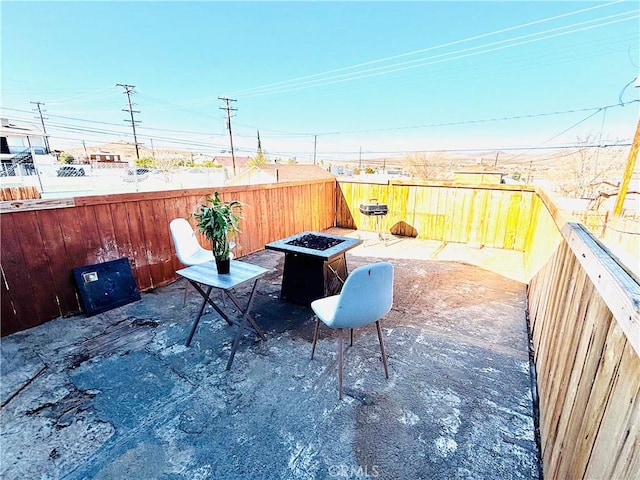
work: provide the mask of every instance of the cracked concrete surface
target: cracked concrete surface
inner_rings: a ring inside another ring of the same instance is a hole
[[[245,335],[230,371],[225,371],[234,331],[209,308],[189,348],[183,345],[201,297],[190,288],[187,307],[182,308],[183,280],[142,295],[142,300],[92,317],[60,318],[33,329],[2,338],[0,395],[2,419],[0,473],[1,478],[89,479],[350,478],[428,479],[435,478],[538,479],[539,472],[529,368],[525,286],[516,280],[466,263],[425,260],[401,255],[418,249],[413,244],[358,248],[346,255],[350,268],[379,259],[385,252],[396,268],[394,308],[382,323],[389,360],[390,379],[384,377],[375,327],[357,330],[355,345],[345,350],[345,401],[337,398],[335,333],[322,327],[315,359],[310,361],[313,318],[311,309],[278,300],[283,258],[279,252],[263,251],[241,259],[271,269],[260,282],[252,315],[268,334],[266,343]],[[236,289],[240,299],[247,299],[249,285]]]

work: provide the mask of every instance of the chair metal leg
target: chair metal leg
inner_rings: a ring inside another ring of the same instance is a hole
[[[190,284],[187,280],[186,285],[184,290],[183,307],[183,309],[186,305],[186,304],[188,289]]]
[[[354,330],[352,327],[350,330],[350,344],[351,348],[353,346],[354,338]]]
[[[314,331],[313,342],[312,346],[311,359],[313,360],[317,342],[319,333],[320,319],[316,317],[316,322]]]
[[[338,329],[338,365],[339,399],[342,400],[343,396],[343,338],[342,329]]]
[[[382,332],[380,324],[380,322],[376,320],[376,324],[378,335],[381,350],[384,369],[385,373],[385,378],[389,379],[387,358],[384,346]]]

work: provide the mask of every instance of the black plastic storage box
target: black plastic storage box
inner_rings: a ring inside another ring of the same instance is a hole
[[[140,294],[135,281],[128,258],[120,259],[97,264],[74,268],[73,273],[78,289],[85,314],[89,316],[94,315],[141,299]]]

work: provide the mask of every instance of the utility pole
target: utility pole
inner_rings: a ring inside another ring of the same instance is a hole
[[[126,122],[130,122],[132,127],[133,132],[134,142],[136,153],[136,157],[139,161],[140,158],[139,151],[139,145],[137,139],[136,131],[135,127],[136,123],[140,123],[134,120],[134,113],[140,113],[140,111],[133,110],[133,104],[131,100],[131,93],[136,93],[132,91],[136,86],[125,84],[121,84],[119,83],[115,85],[120,86],[124,88],[124,92],[128,98],[128,109],[123,109],[121,110],[130,113],[130,120],[125,120]]]
[[[314,135],[314,143],[313,160],[313,164],[316,165],[316,155],[317,139],[317,135]]]
[[[48,136],[46,130],[45,124],[44,122],[45,118],[43,116],[43,112],[41,108],[41,105],[45,105],[45,104],[39,101],[35,101],[34,103],[32,100],[31,104],[35,104],[38,112],[42,127],[43,132],[46,151],[46,153],[50,153],[50,148],[48,140]]]
[[[632,145],[629,153],[625,170],[623,176],[613,213],[615,217],[619,217],[622,213],[623,206],[637,158],[640,145],[640,120],[639,118]]]
[[[363,169],[362,168],[362,149],[360,146],[359,153],[359,170]]]
[[[226,111],[227,119],[227,127],[229,132],[230,138],[230,142],[232,158],[233,175],[236,176],[236,168],[234,148],[233,141],[231,123],[231,111],[237,111],[237,108],[233,108],[230,106],[230,102],[234,102],[238,100],[222,97],[218,97],[218,99],[225,102],[225,106],[219,108]]]
[[[613,213],[614,217],[619,217],[622,213],[626,195],[636,162],[640,145],[640,118],[639,118],[631,148],[628,157],[626,166],[620,186]],[[636,88],[640,87],[640,75],[638,75],[635,80],[635,86]],[[626,89],[633,81],[626,85],[625,88]],[[624,88],[620,94],[621,99]]]

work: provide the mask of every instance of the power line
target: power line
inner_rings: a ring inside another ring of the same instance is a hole
[[[123,132],[112,130],[88,128],[79,126],[53,122],[49,122],[49,126],[66,132],[84,134],[88,133],[98,135],[111,136],[115,135],[122,136]],[[162,140],[171,143],[186,145],[209,147],[213,146],[217,148],[226,148],[226,145],[221,145],[212,144],[209,142],[190,140],[186,140],[183,138],[179,138],[179,139],[166,136],[159,136],[157,135],[153,137],[157,140]],[[77,138],[63,137],[60,135],[49,135],[57,138],[71,140],[77,140]],[[34,123],[24,119],[18,119],[26,124],[32,124]],[[109,124],[113,126],[118,124]]]
[[[48,115],[52,118],[57,118],[82,122],[88,123],[92,123],[101,125],[118,126],[122,125],[118,123],[93,120],[86,119],[75,117],[53,114]],[[166,129],[154,127],[150,127],[140,127],[139,130],[144,130],[161,131],[175,133],[182,133],[198,135],[203,135],[210,136],[210,133],[206,132],[190,131],[174,129]],[[13,111],[23,113],[29,113],[25,110],[7,107],[1,107],[5,110]]]
[[[601,108],[590,114],[589,115],[568,127],[544,141],[537,145],[539,147],[551,141],[570,130],[584,122],[590,118],[594,116],[606,107],[601,107]],[[530,162],[529,167],[529,176],[528,183],[531,175],[532,167],[532,162]],[[525,150],[520,156],[527,152]],[[519,157],[517,155],[514,159]]]
[[[598,107],[589,107],[577,109],[529,114],[520,115],[505,117],[498,117],[447,122],[394,127],[371,129],[348,130],[340,131],[319,132],[318,135],[336,135],[358,133],[367,133],[413,129],[452,126],[514,120],[551,116],[592,111],[597,113],[603,109],[622,106],[619,104],[612,104]],[[624,104],[625,106],[634,103],[640,102],[640,100],[634,100]]]
[[[377,151],[368,150],[367,153],[374,154],[397,154],[423,152],[474,152],[495,150],[510,151],[535,150],[555,150],[576,148],[619,147],[629,146],[631,143],[618,142],[607,145],[576,145],[572,144],[568,145],[536,146],[510,146],[470,147],[462,149],[442,149],[432,150],[424,149],[402,150],[375,150]],[[82,133],[92,133],[100,135],[122,135],[122,132],[92,129],[68,125],[59,125],[55,123],[50,123],[51,126],[71,132]],[[163,136],[156,136],[155,139],[178,145],[197,146],[208,148],[214,146],[224,149],[224,145],[212,145],[211,143],[200,142]],[[347,155],[357,155],[359,150],[336,150],[334,151],[324,151],[322,155],[336,154]],[[65,137],[58,135],[52,135],[56,138],[71,140],[77,140],[77,138]],[[274,151],[273,154],[284,155],[289,155],[293,152]],[[239,150],[248,152],[253,150],[246,148],[239,149],[234,147],[236,151]],[[292,153],[300,154],[305,152],[299,151]],[[27,121],[21,120],[25,123],[33,123]]]
[[[494,51],[588,30],[638,18],[637,10],[631,10],[626,12],[620,13],[528,34],[445,53],[374,67],[368,66],[378,63],[458,44],[539,23],[571,14],[554,17],[473,37],[419,50],[359,64],[301,77],[295,79],[268,84],[239,91],[234,93],[247,98],[262,95],[286,92],[386,74],[417,67],[483,54]],[[348,73],[338,73],[355,69],[361,69]],[[607,21],[592,25],[603,20]],[[590,8],[573,13],[579,13]]]
[[[459,125],[522,119],[583,112],[591,112],[587,117],[536,146],[528,147],[475,147],[466,149],[463,151],[484,151],[493,149],[522,151],[523,150],[539,150],[543,149],[540,145],[547,143],[601,111],[618,107],[625,107],[631,104],[640,102],[640,100],[632,100],[622,105],[618,103],[604,106],[520,115],[514,116],[466,120],[418,125],[394,127],[379,129],[366,129],[347,131],[322,132],[313,134],[303,133],[289,133],[290,137],[301,136],[319,136],[334,136],[352,133],[359,133],[389,131]],[[91,133],[99,135],[123,135],[123,132],[104,129],[87,128],[75,125],[58,122],[49,122],[49,127],[77,133]],[[212,146],[210,142],[174,138],[164,135],[154,135],[155,139],[178,145],[198,146],[208,148]],[[53,117],[74,120],[103,125],[120,125],[114,123],[94,121],[56,115],[49,115]],[[162,131],[201,134],[205,133],[143,127],[145,131],[157,130]],[[356,151],[324,151],[321,155],[340,154],[348,154],[353,155],[359,153]],[[376,154],[399,154],[412,151],[406,150],[388,151],[370,152]],[[544,147],[544,149],[577,148],[571,145]],[[6,108],[6,110],[29,113],[25,110]],[[629,146],[617,141],[613,146]],[[229,105],[229,118],[232,111],[237,110]],[[23,120],[28,124],[33,124],[33,121]],[[234,157],[237,149],[234,145]],[[287,152],[278,152],[286,156]],[[242,151],[252,151],[246,148]],[[517,160],[518,155],[511,160]],[[218,148],[225,148],[222,144]],[[229,98],[230,102],[235,100]],[[277,135],[283,137],[287,135]],[[425,151],[420,149],[415,151]]]
[[[294,79],[277,82],[234,92],[237,95],[244,95],[261,89],[295,82],[312,78],[367,66],[413,55],[460,44],[514,30],[574,15],[596,9],[610,6],[621,2],[623,0],[619,0],[605,4],[594,6],[571,12],[502,29],[438,45],[395,55],[379,59],[317,73],[295,78]]]
[[[620,103],[598,106],[556,111],[500,117],[494,117],[466,120],[459,120],[448,122],[444,122],[369,129],[362,129],[331,131],[314,133],[306,132],[284,132],[277,134],[267,134],[272,138],[280,137],[284,138],[289,137],[327,136],[360,133],[369,133],[404,130],[476,124],[553,116],[575,113],[588,112],[597,112],[615,107],[625,107],[631,104],[640,102],[640,100],[636,99],[620,104]],[[204,132],[170,129],[164,129],[152,127],[141,127],[146,131],[164,131],[174,133],[182,133],[198,135],[210,135]],[[107,122],[97,121],[51,114],[50,118],[61,118],[97,124],[119,126],[119,124]],[[29,112],[24,110],[2,107],[7,110],[25,113]],[[255,136],[252,134],[243,135],[237,133],[236,136],[249,138]],[[263,129],[263,134],[269,131]],[[251,126],[246,128],[256,128]]]

